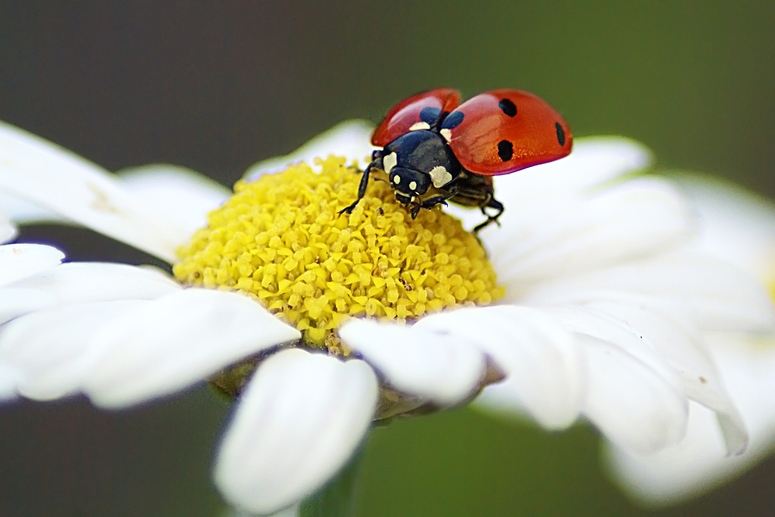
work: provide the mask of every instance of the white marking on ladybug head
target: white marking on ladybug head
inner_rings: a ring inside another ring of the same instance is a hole
[[[392,169],[397,163],[397,156],[395,152],[383,157],[383,167],[386,173],[390,173]]]
[[[419,121],[412,125],[409,129],[410,131],[423,130],[428,130],[430,129],[430,125],[426,122],[422,121]]]
[[[452,179],[452,175],[448,172],[444,166],[439,165],[435,167],[431,170],[429,174],[431,177],[434,187],[440,188],[449,183]]]
[[[401,180],[400,176],[397,174],[393,177],[393,181],[396,185],[400,184]]]
[[[445,128],[440,130],[440,133],[445,140],[449,143],[451,140],[451,130],[447,128]]]
[[[413,191],[415,191],[417,187],[417,183],[414,181],[413,181],[409,183],[409,189]]]

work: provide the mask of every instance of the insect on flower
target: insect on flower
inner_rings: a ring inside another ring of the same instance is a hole
[[[430,209],[449,200],[461,205],[479,207],[487,219],[473,229],[475,233],[498,219],[504,210],[503,204],[495,199],[492,176],[506,174],[568,156],[572,147],[572,136],[564,119],[544,100],[528,92],[510,89],[494,90],[480,94],[461,104],[460,93],[454,89],[440,88],[413,95],[392,107],[372,135],[371,144],[383,148],[373,151],[371,163],[365,168],[359,187],[357,200],[339,212],[350,214],[365,194],[370,175],[389,183],[395,192],[396,200],[408,208],[412,217],[416,217],[421,209]],[[486,208],[494,209],[494,215],[487,214]]]

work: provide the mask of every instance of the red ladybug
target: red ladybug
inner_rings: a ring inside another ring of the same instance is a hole
[[[504,212],[504,206],[494,198],[492,176],[510,173],[567,156],[572,148],[572,136],[566,122],[548,103],[531,93],[510,89],[493,90],[478,95],[461,104],[460,92],[447,88],[438,88],[406,98],[391,109],[373,133],[371,143],[383,149],[373,151],[372,161],[363,172],[356,201],[339,213],[350,213],[365,194],[370,174],[378,174],[392,186],[398,201],[409,208],[411,216],[415,218],[421,209],[429,209],[448,200],[462,205],[479,207],[488,220],[474,228],[474,234],[496,220]],[[495,209],[495,215],[487,214],[485,208]]]

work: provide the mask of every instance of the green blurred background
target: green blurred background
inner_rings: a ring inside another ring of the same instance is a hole
[[[416,91],[440,85],[458,87],[467,96],[496,87],[515,87],[539,93],[563,113],[577,136],[612,132],[639,139],[655,150],[660,167],[699,170],[727,176],[772,197],[775,193],[775,2],[505,2],[362,2],[110,1],[0,1],[0,118],[43,136],[112,170],[150,162],[170,162],[195,168],[230,186],[253,161],[287,152],[342,119],[362,116],[375,121],[396,101]],[[468,409],[398,423],[373,433],[367,444],[360,515],[367,516],[655,515],[670,516],[775,515],[775,460],[767,461],[727,487],[681,506],[654,512],[632,505],[606,478],[598,462],[599,441],[594,430],[581,426],[553,435],[526,424],[498,422]],[[213,447],[228,409],[203,388],[163,403],[120,413],[102,413],[80,399],[52,404],[19,403],[0,409],[0,515],[94,516],[213,516],[222,504],[207,478]],[[151,259],[86,231],[39,226],[24,229],[23,238],[58,242],[75,259],[119,259],[139,264]]]

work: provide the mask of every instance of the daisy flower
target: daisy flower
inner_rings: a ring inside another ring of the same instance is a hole
[[[348,159],[367,155],[370,126],[346,122],[287,157],[257,165],[235,187],[235,195],[191,172],[162,167],[144,168],[118,178],[52,144],[9,126],[0,127],[0,190],[155,255],[171,264],[174,277],[158,270],[110,263],[59,263],[63,256],[51,247],[14,243],[5,248],[10,274],[0,292],[0,365],[6,392],[44,401],[81,392],[100,407],[119,408],[168,395],[205,379],[237,404],[215,458],[214,481],[229,504],[248,513],[267,514],[292,506],[322,487],[352,456],[372,423],[462,404],[476,397],[502,410],[524,413],[546,429],[564,429],[582,417],[594,425],[614,444],[638,453],[654,452],[682,440],[691,400],[715,414],[728,452],[743,452],[748,434],[701,337],[704,330],[760,331],[773,328],[773,312],[767,295],[742,272],[686,245],[694,233],[694,218],[686,199],[665,180],[633,175],[649,166],[650,154],[638,144],[618,137],[580,140],[569,158],[496,179],[496,191],[507,208],[499,228],[486,228],[479,243],[469,232],[471,213],[463,214],[464,226],[445,211],[424,211],[413,221],[394,200],[389,186],[375,182],[350,216],[337,214],[355,198],[359,175]]]
[[[652,455],[645,456],[614,446],[608,447],[607,454],[614,478],[634,497],[649,504],[670,504],[704,492],[738,475],[771,452],[775,443],[775,359],[775,336],[771,332],[755,335],[713,332],[705,335],[711,356],[717,364],[722,378],[750,433],[750,445],[744,454],[730,458],[714,423],[713,414],[700,404],[691,404],[687,432],[683,440]],[[753,275],[775,294],[775,208],[771,203],[724,182],[695,176],[677,178],[687,191],[698,211],[702,224],[701,240],[696,244],[699,249]]]

